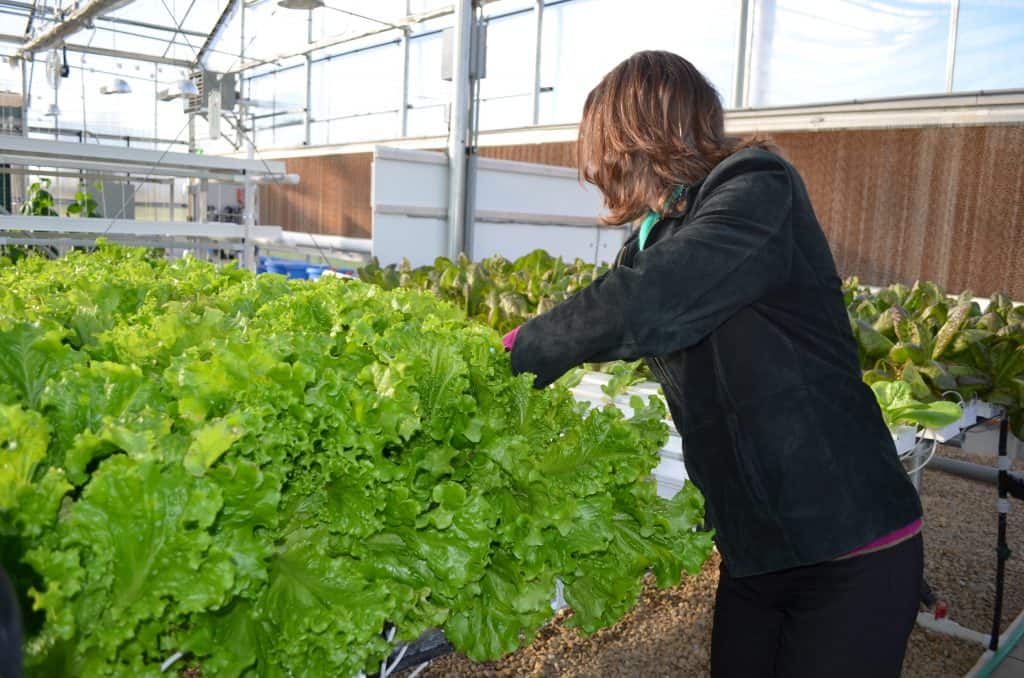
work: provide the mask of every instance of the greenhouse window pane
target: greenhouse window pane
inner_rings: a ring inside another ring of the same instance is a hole
[[[870,2],[803,0],[757,0],[754,4],[754,20],[750,90],[750,105],[754,107],[788,105],[937,93],[945,91],[945,70],[950,14],[949,0],[879,0]]]
[[[323,140],[315,143],[332,143],[332,144],[385,139],[395,137],[399,123],[397,111],[342,118],[329,121],[326,125]]]
[[[541,123],[575,122],[579,120],[586,95],[610,69],[635,52],[645,50],[667,50],[687,58],[711,80],[727,104],[732,95],[740,5],[739,0],[722,0],[714,3],[703,0],[682,0],[669,3],[656,0],[578,0],[546,8],[544,17],[541,87],[553,87],[553,97],[544,97]],[[533,63],[525,47],[519,46],[518,55],[522,61]]]
[[[448,123],[446,117],[447,106],[442,104],[435,104],[422,107],[412,108],[408,111],[407,120],[407,136],[412,137],[446,135],[448,131]]]
[[[480,95],[484,102],[481,107],[480,124],[482,129],[490,129],[529,125],[532,120],[532,108],[531,97],[534,72],[532,60],[532,52],[529,47],[533,43],[535,31],[535,18],[532,11],[489,21],[487,31],[487,66],[486,77],[480,83]],[[531,58],[524,58],[524,53],[529,53]]]
[[[954,74],[954,91],[968,91],[1020,88],[1024,86],[1024,0],[960,0]]]
[[[450,99],[451,84],[441,79],[442,39],[439,33],[410,38],[409,78],[408,136],[419,136],[445,134],[447,130],[445,111]]]
[[[400,108],[402,80],[402,50],[396,43],[313,62],[312,105],[313,117],[318,120],[324,120],[357,114],[396,111]],[[398,132],[397,127],[389,132],[394,137]]]

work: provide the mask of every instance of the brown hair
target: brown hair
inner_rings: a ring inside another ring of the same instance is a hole
[[[621,224],[637,219],[655,205],[661,208],[678,184],[689,185],[701,180],[723,159],[742,148],[759,147],[778,152],[770,142],[756,138],[744,139],[726,136],[724,129],[724,114],[718,93],[710,82],[686,59],[666,51],[643,51],[633,55],[610,71],[589,94],[585,102],[577,146],[577,161],[581,179],[596,185],[602,191],[608,214],[601,219],[608,224]]]

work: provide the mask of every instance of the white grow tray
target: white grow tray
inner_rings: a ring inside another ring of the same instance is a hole
[[[890,431],[898,454],[901,457],[913,450],[916,444],[916,435],[917,431],[916,427],[904,425],[900,425],[894,430]]]

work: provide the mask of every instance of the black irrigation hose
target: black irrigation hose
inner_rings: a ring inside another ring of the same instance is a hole
[[[998,448],[999,460],[998,493],[998,522],[997,555],[996,589],[992,631],[989,649],[994,651],[998,650],[1004,592],[1005,562],[1009,558],[1010,552],[1006,542],[1006,524],[1009,505],[1008,492],[1009,487],[1008,478],[1007,438],[1008,434],[1008,416],[1004,413],[1000,421],[999,444]]]

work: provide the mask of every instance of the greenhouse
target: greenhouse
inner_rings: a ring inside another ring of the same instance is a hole
[[[0,678],[144,676],[431,678],[444,677],[823,676],[1024,678],[1024,58],[1024,1],[992,0],[0,0]]]

